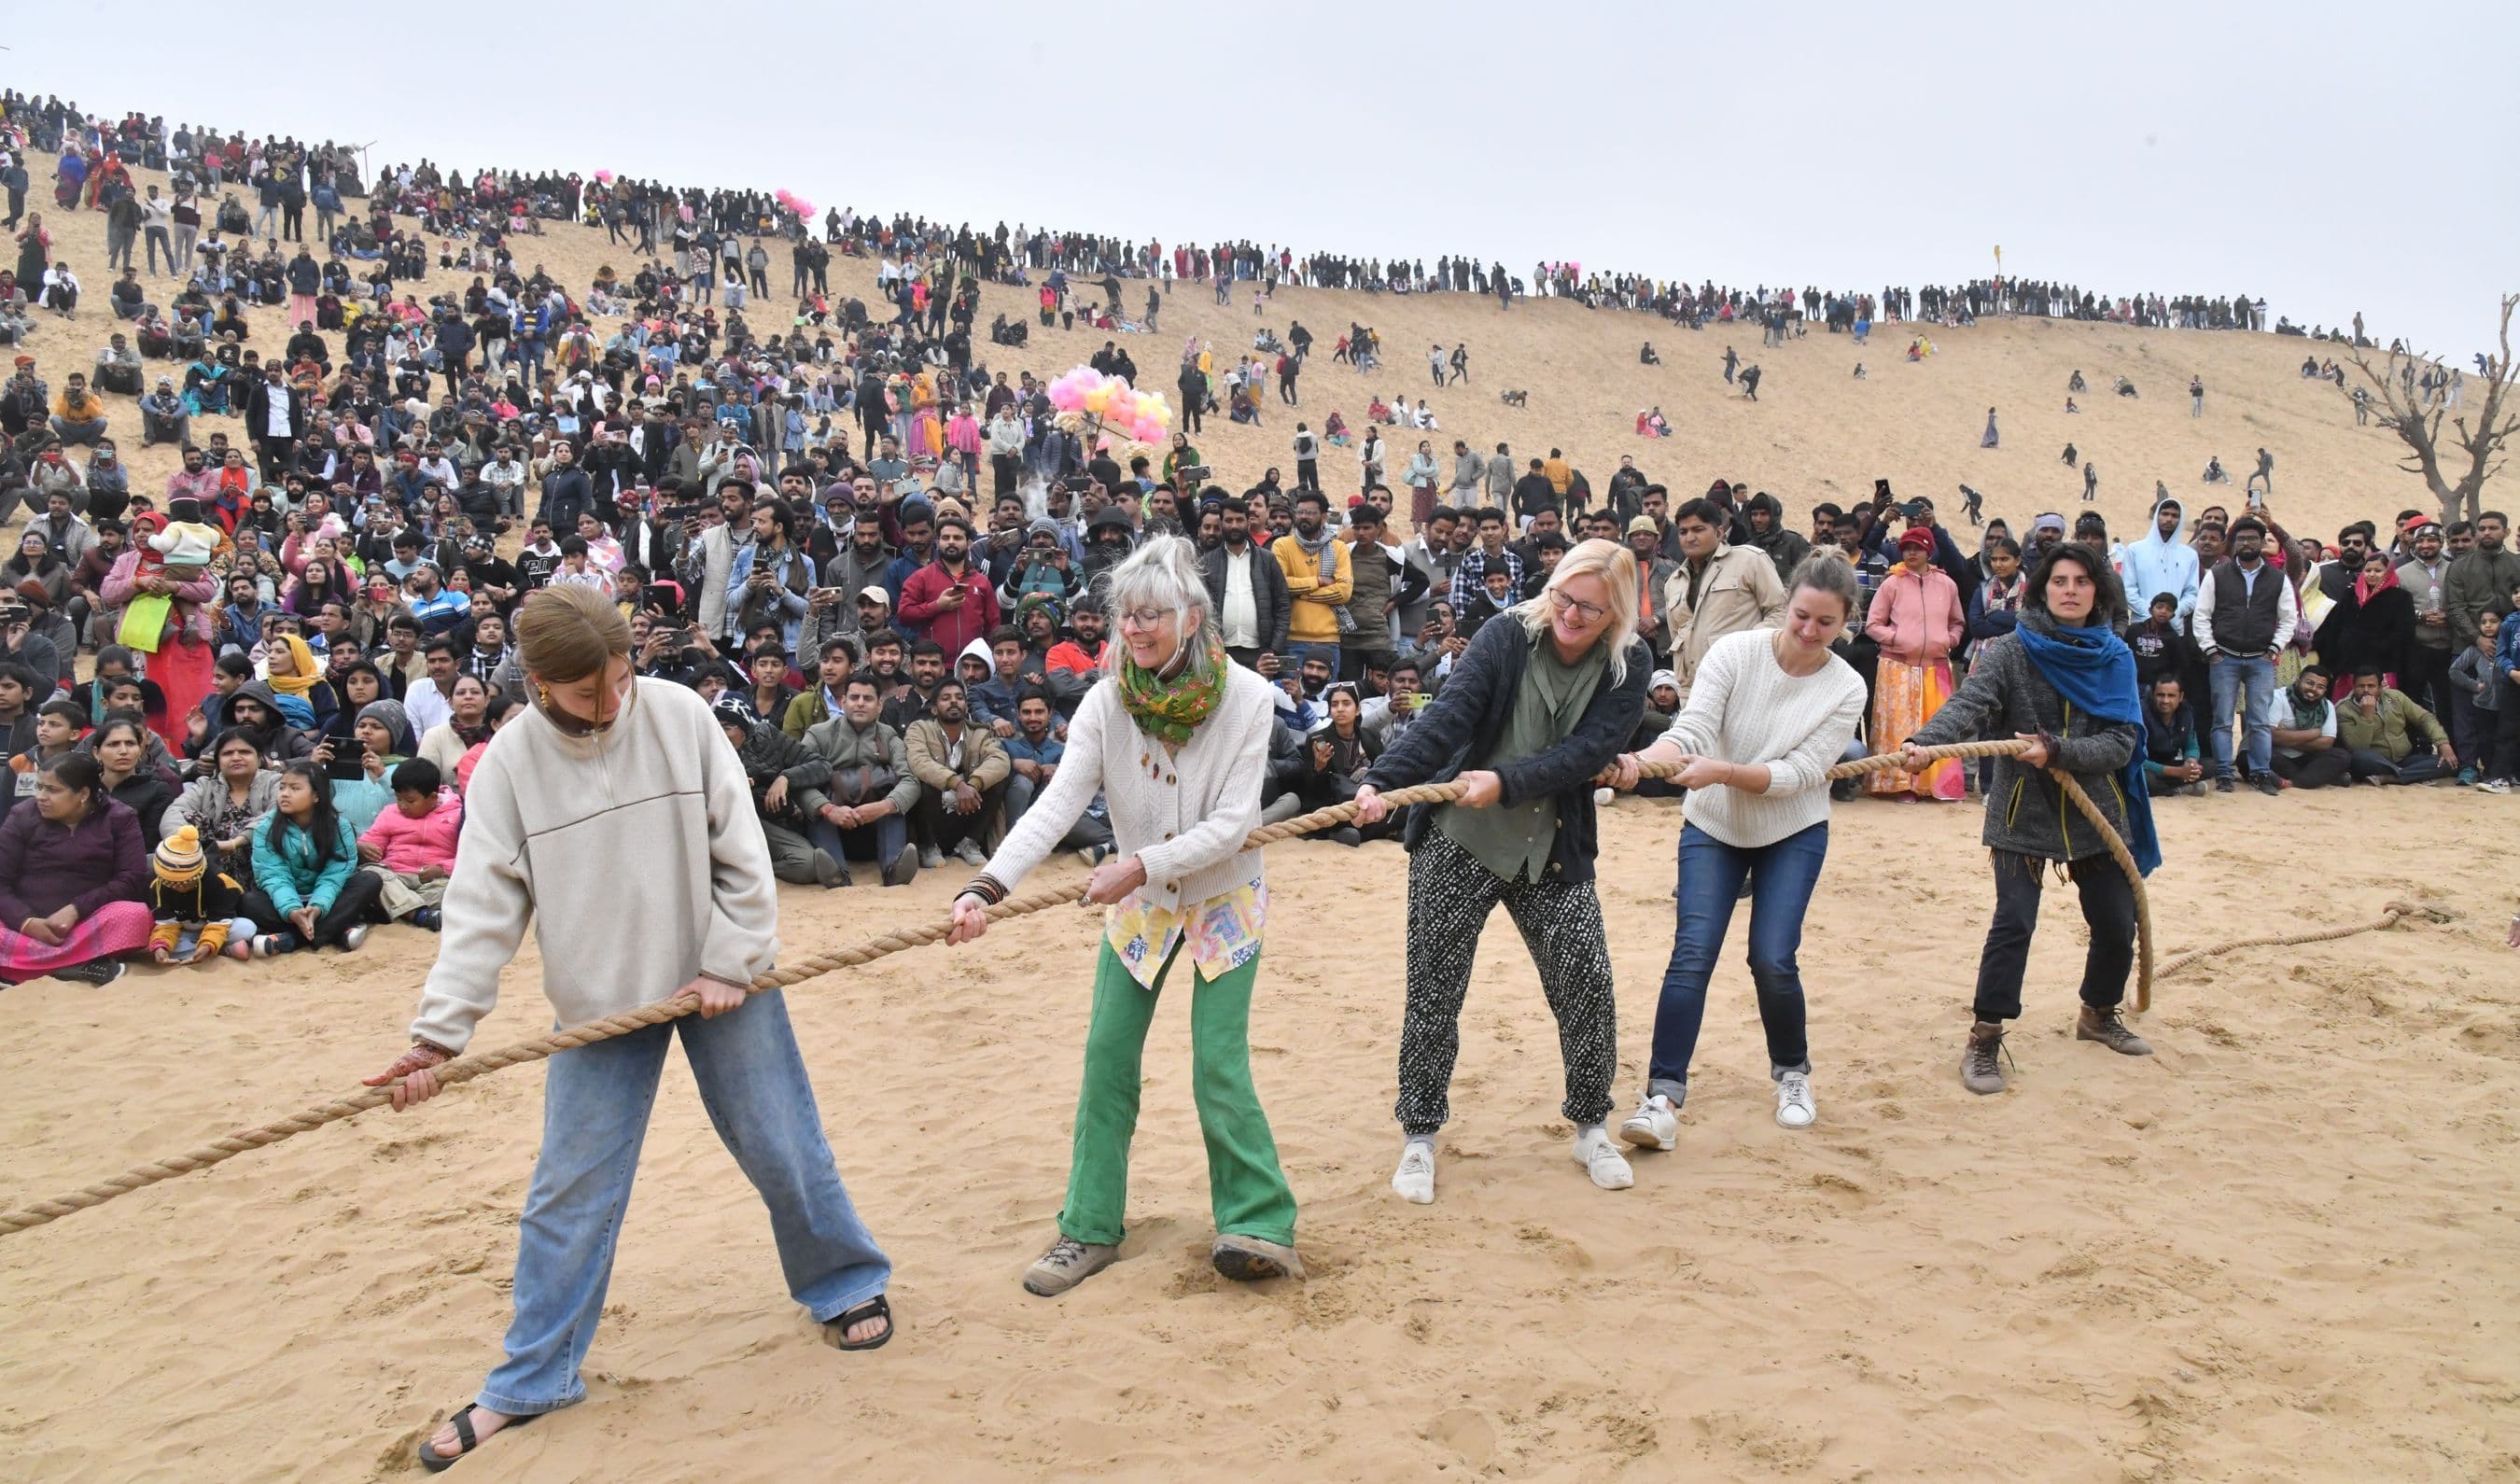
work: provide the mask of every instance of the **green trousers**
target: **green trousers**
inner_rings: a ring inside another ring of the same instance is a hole
[[[1136,982],[1106,940],[1100,951],[1074,1134],[1070,1182],[1058,1225],[1061,1235],[1086,1243],[1117,1245],[1124,1236],[1130,1150],[1140,1106],[1144,1046],[1162,988],[1176,967],[1192,983],[1191,1017],[1192,1092],[1206,1148],[1213,1217],[1219,1235],[1245,1235],[1291,1246],[1296,1206],[1250,1075],[1247,1030],[1250,1003],[1261,955],[1212,981],[1200,981],[1177,946],[1149,990]]]

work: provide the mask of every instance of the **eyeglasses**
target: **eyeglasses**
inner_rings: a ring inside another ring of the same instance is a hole
[[[1588,624],[1600,621],[1608,610],[1601,606],[1571,598],[1560,590],[1551,589],[1549,595],[1553,607],[1561,613],[1571,612]]]
[[[1151,607],[1122,609],[1116,617],[1121,624],[1143,631],[1154,629],[1167,615],[1168,610]]]

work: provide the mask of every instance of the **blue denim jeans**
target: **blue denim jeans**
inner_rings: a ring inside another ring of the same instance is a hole
[[[551,1059],[546,1079],[544,1139],[523,1208],[505,1361],[489,1373],[476,1399],[481,1407],[516,1417],[554,1411],[584,1398],[580,1371],[604,1307],[615,1247],[665,1057],[677,1030],[712,1126],[766,1203],[788,1292],[819,1324],[883,1291],[892,1267],[862,1223],[841,1184],[780,991],[769,991],[711,1020],[692,1016],[562,1053]]]
[[[1828,830],[1825,820],[1769,845],[1747,849],[1728,845],[1690,824],[1684,827],[1678,847],[1677,930],[1657,1008],[1646,1092],[1685,1103],[1688,1071],[1702,1023],[1708,986],[1745,877],[1752,890],[1747,961],[1776,1077],[1787,1071],[1809,1071],[1804,997],[1796,958],[1806,910],[1825,859]]]
[[[2232,725],[2235,706],[2245,696],[2245,767],[2250,774],[2266,773],[2272,769],[2272,716],[2273,701],[2275,666],[2272,657],[2225,655],[2211,662],[2210,677],[2214,716],[2213,742],[2217,777],[2229,779],[2233,774]]]

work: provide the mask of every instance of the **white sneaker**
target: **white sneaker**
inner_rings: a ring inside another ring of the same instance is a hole
[[[1411,1140],[1405,1147],[1403,1157],[1391,1181],[1392,1190],[1410,1203],[1430,1204],[1434,1197],[1434,1160],[1431,1146]]]
[[[1678,1109],[1666,1095],[1653,1095],[1643,1100],[1638,1110],[1623,1123],[1619,1135],[1627,1144],[1641,1148],[1649,1147],[1666,1152],[1676,1147]]]
[[[1571,1147],[1575,1160],[1586,1167],[1593,1183],[1603,1190],[1624,1190],[1633,1186],[1633,1171],[1605,1130],[1596,1129],[1578,1134]]]
[[[1807,1128],[1816,1121],[1816,1107],[1811,1095],[1807,1072],[1787,1071],[1778,1078],[1777,1086],[1777,1120],[1781,1126],[1789,1128]]]
[[[2507,794],[2512,791],[2512,786],[2510,782],[2500,779],[2492,779],[2477,786],[2486,792],[2497,794]]]
[[[1618,796],[1614,789],[1605,787],[1596,788],[1594,797],[1597,806],[1603,807],[1611,806]]]

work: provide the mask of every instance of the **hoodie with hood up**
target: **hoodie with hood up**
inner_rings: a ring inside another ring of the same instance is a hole
[[[2165,499],[2155,504],[2143,535],[2119,547],[2116,565],[2125,587],[2128,609],[2139,617],[2147,612],[2153,597],[2166,593],[2178,600],[2177,622],[2183,627],[2196,603],[2200,581],[2199,559],[2194,549],[2186,544],[2184,507],[2175,499]],[[2158,529],[2158,515],[2164,507],[2176,511],[2180,518],[2167,538]]]
[[[1811,550],[1810,540],[1787,526],[1781,505],[1772,494],[1762,491],[1752,496],[1744,508],[1745,524],[1749,513],[1765,509],[1769,517],[1769,528],[1762,535],[1751,525],[1748,542],[1766,553],[1774,563],[1781,581],[1790,582],[1795,569]]]

